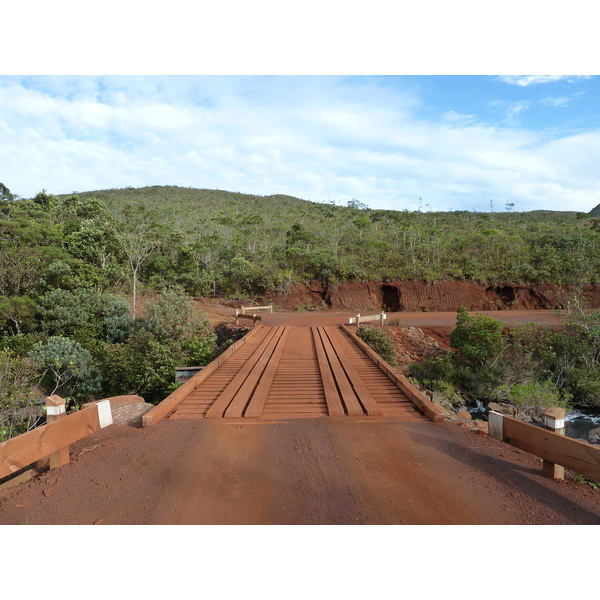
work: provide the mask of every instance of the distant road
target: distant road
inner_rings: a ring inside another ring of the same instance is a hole
[[[356,316],[356,312],[332,312],[298,312],[262,314],[263,324],[269,326],[275,326],[283,324],[300,326],[321,325],[333,325],[347,322],[350,317]],[[428,326],[455,326],[457,312],[399,312],[395,313],[387,313],[386,324],[396,321],[400,324],[410,325],[419,327]],[[481,311],[482,313],[508,324],[522,324],[528,322],[533,322],[546,325],[559,325],[560,321],[557,317],[554,310],[508,310],[504,311]],[[375,312],[363,313],[364,314],[378,314]],[[470,314],[477,314],[475,311]]]

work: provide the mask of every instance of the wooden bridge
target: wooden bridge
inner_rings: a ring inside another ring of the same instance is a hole
[[[346,327],[312,327],[290,326],[264,327],[259,325],[143,417],[144,426],[152,425],[162,418],[181,419],[214,418],[284,419],[306,417],[393,417],[408,421],[426,419],[443,420],[443,409],[431,403],[403,377],[398,375]]]

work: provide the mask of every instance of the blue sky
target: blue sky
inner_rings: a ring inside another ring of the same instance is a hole
[[[373,14],[348,9],[326,12],[330,4],[317,3],[322,17],[315,21],[309,11],[293,14],[296,29],[274,27],[259,9],[266,5],[272,12],[278,4],[258,2],[251,11],[243,3],[240,19],[231,19],[231,8],[213,9],[192,23],[180,18],[171,34],[163,12],[146,14],[148,32],[160,30],[160,37],[128,26],[127,18],[110,22],[110,10],[95,15],[96,35],[56,19],[50,38],[46,21],[55,14],[48,10],[33,26],[28,39],[41,38],[41,50],[0,63],[0,182],[25,198],[43,189],[56,194],[126,186],[167,185],[221,189],[261,195],[286,194],[314,201],[344,204],[354,198],[373,208],[441,210],[502,210],[511,203],[516,211],[541,209],[589,211],[600,202],[599,151],[600,141],[600,78],[593,76],[507,75],[519,71],[591,73],[589,63],[563,60],[567,53],[539,12],[533,15],[538,42],[534,43],[522,4],[515,4],[522,19],[515,21],[509,1],[504,12],[494,15],[495,30],[474,28],[471,21],[447,28],[445,20],[455,18],[465,4],[471,13],[482,10],[477,3],[436,4],[440,18],[423,28],[410,26],[429,17],[432,3],[394,20],[387,9],[394,4],[375,1]],[[586,22],[578,18],[579,30],[566,40],[571,51],[586,38]],[[228,18],[228,36],[209,24]],[[568,17],[560,13],[550,25],[568,26]],[[245,20],[254,18],[253,28],[244,28]],[[119,14],[132,18],[124,4]],[[20,17],[30,9],[16,8]]]

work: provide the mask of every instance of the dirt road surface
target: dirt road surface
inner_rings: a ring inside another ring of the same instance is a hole
[[[384,418],[320,418],[262,422],[218,420],[162,421],[151,429],[114,424],[75,445],[71,464],[0,493],[0,524],[221,524],[600,524],[600,491],[569,481],[560,483],[540,477],[540,462],[530,455],[454,424],[406,423]]]
[[[161,420],[154,428],[114,424],[72,446],[71,463],[55,471],[48,471],[25,483],[0,487],[0,524],[78,524],[82,525],[191,524],[600,524],[600,491],[586,484],[577,484],[571,476],[564,483],[540,477],[541,460],[456,423],[402,422],[393,418],[333,418],[326,417],[252,422],[246,419]],[[265,314],[264,324],[332,324],[347,321],[344,313]],[[412,325],[453,326],[456,313],[401,313],[387,316]],[[498,311],[490,314],[507,322],[557,323],[554,311]]]
[[[317,324],[321,326],[348,323],[348,318],[357,316],[355,312],[341,312],[324,311],[320,312],[265,313],[260,316],[264,325],[276,326],[284,324],[298,326],[309,326]],[[457,314],[456,312],[402,312],[394,313],[388,312],[386,316],[386,324],[396,323],[400,325],[411,325],[416,327],[429,326],[455,326]],[[534,322],[546,325],[559,325],[560,321],[553,310],[507,310],[505,311],[474,311],[470,314],[481,313],[499,320],[507,324],[522,324],[528,322]],[[362,315],[375,315],[377,312],[366,312]]]

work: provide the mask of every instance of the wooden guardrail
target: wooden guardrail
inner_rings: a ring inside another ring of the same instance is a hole
[[[142,417],[142,425],[145,427],[154,425],[163,418],[173,411],[181,401],[195,389],[203,381],[213,372],[242,345],[252,338],[259,330],[262,326],[254,329],[233,344],[224,352],[218,357],[206,366],[198,373],[184,383],[166,398]]]
[[[245,314],[245,311],[250,311],[269,310],[272,314],[273,310],[273,306],[272,305],[268,305],[266,306],[255,306],[247,307],[241,306],[241,314]]]
[[[67,415],[64,411],[64,400],[56,396],[52,396],[53,402],[48,403],[48,416],[60,417],[28,432],[0,443],[0,479],[10,475],[31,464],[44,458],[50,457],[50,469],[55,468],[67,463],[69,459],[68,447],[75,442],[112,423],[110,400],[104,400],[89,408]]]
[[[359,313],[354,317],[349,318],[348,324],[356,324],[358,327],[362,323],[366,322],[379,321],[382,326],[384,325],[384,321],[387,317],[386,313],[382,311],[379,315],[362,315]]]
[[[346,325],[339,325],[342,329],[371,359],[388,377],[411,401],[415,405],[417,409],[434,422],[443,422],[448,412],[441,406],[430,401],[422,392],[418,390],[403,376],[395,372],[389,364],[375,352]]]
[[[254,314],[245,314],[236,309],[236,316],[235,314],[236,321],[236,325],[240,326],[239,325],[239,319],[242,318],[248,319],[252,319],[253,323],[253,326],[257,324],[255,323],[262,320],[262,317],[258,315]]]
[[[529,424],[491,410],[488,417],[489,432],[492,437],[544,459],[543,473],[554,478],[562,478],[560,471],[547,467],[558,465],[600,482],[600,447],[596,447],[588,443],[567,437],[561,433]]]

